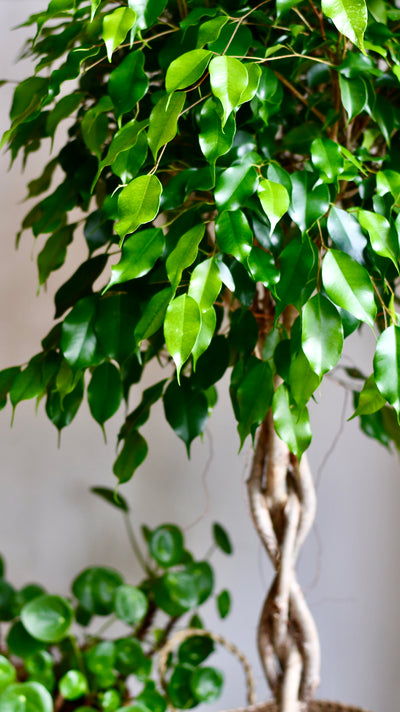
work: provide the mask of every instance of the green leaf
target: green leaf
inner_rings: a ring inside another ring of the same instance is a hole
[[[70,669],[63,675],[59,681],[59,690],[61,695],[67,700],[74,700],[78,699],[87,693],[89,689],[88,681],[84,674],[78,670]]]
[[[248,266],[252,276],[256,282],[261,282],[268,288],[272,288],[279,280],[279,271],[276,266],[273,256],[262,248],[257,246],[251,248],[248,258]]]
[[[45,594],[35,598],[23,607],[21,613],[21,620],[28,633],[39,640],[48,643],[55,643],[60,641],[65,638],[69,631],[73,618],[71,605],[68,600],[59,596]]]
[[[195,706],[199,703],[194,696],[190,686],[191,675],[194,668],[190,665],[186,663],[176,665],[173,671],[167,687],[168,696],[174,706],[179,709],[188,709]]]
[[[143,619],[147,612],[148,608],[148,601],[146,595],[138,588],[128,584],[124,584],[116,590],[114,605],[115,615],[121,620],[131,626],[135,626]]]
[[[241,210],[222,211],[215,222],[215,232],[218,245],[222,251],[233,256],[240,262],[245,262],[251,251],[253,240],[253,235],[245,215]]]
[[[17,86],[14,92],[12,104],[10,112],[10,119],[12,123],[11,129],[5,133],[1,142],[0,147],[8,140],[19,124],[27,120],[40,106],[47,93],[49,84],[48,79],[34,76],[20,82]]]
[[[103,354],[109,358],[115,359],[122,365],[132,354],[137,347],[134,330],[139,318],[139,309],[137,303],[126,294],[110,294],[105,298],[99,300],[94,327],[99,346]]]
[[[116,366],[109,362],[105,362],[94,369],[91,380],[88,386],[87,394],[90,411],[92,416],[101,426],[116,413],[121,403],[122,397],[122,383],[120,373]]]
[[[194,226],[180,237],[176,247],[170,253],[166,261],[166,269],[169,280],[174,294],[180,282],[183,271],[195,261],[198,251],[198,247],[205,233],[205,224],[200,224]]]
[[[289,208],[289,214],[293,220],[303,232],[309,228],[328,211],[330,202],[330,196],[328,186],[324,184],[313,186],[311,181],[313,181],[313,176],[305,171],[291,174],[292,189],[291,204]]]
[[[120,493],[105,487],[92,487],[90,491],[99,496],[113,506],[125,512],[129,512],[129,506],[126,500]]]
[[[267,412],[271,405],[273,392],[273,375],[269,364],[252,356],[246,364],[244,373],[241,372],[240,361],[232,372],[231,385],[231,395],[238,424],[238,431],[242,448],[246,437],[250,434],[254,437],[256,429],[264,419]]]
[[[347,78],[340,74],[339,75],[339,83],[342,103],[348,115],[348,120],[351,121],[354,117],[358,115],[366,108],[367,104],[368,96],[366,84],[362,77]]]
[[[24,659],[36,653],[46,647],[46,644],[34,638],[28,633],[20,620],[18,620],[12,624],[7,636],[7,645],[8,649],[12,654]]]
[[[111,63],[113,51],[125,40],[128,33],[135,24],[136,16],[135,12],[131,8],[125,7],[120,7],[103,17],[102,36],[106,46],[108,59]]]
[[[149,80],[144,69],[144,53],[138,50],[128,54],[116,68],[111,72],[108,83],[108,91],[116,110],[116,116],[118,118],[132,111],[147,92],[149,84]]]
[[[113,137],[107,153],[103,160],[99,164],[98,171],[93,182],[91,190],[93,190],[103,169],[107,166],[112,165],[119,158],[121,153],[128,152],[132,150],[139,141],[142,133],[148,124],[148,121],[139,122],[134,119],[125,124],[120,130],[115,133]]]
[[[286,188],[282,185],[269,180],[264,179],[260,181],[258,192],[258,197],[261,203],[263,209],[269,219],[272,233],[281,217],[287,212],[290,202],[290,198]]]
[[[194,635],[182,642],[178,649],[178,659],[180,663],[196,666],[202,663],[214,650],[214,642],[210,637],[202,635]]]
[[[93,614],[102,616],[109,615],[113,610],[114,602],[116,591],[123,583],[123,579],[119,573],[113,569],[104,567],[90,567],[81,572],[75,579],[72,584],[72,591],[82,607],[87,611]]]
[[[103,150],[103,145],[107,137],[109,120],[107,114],[102,112],[98,112],[97,107],[89,109],[84,115],[81,121],[81,126],[82,136],[85,143],[90,152],[94,154],[98,159],[100,161]]]
[[[135,337],[139,343],[145,339],[149,338],[160,329],[163,323],[167,307],[170,302],[173,295],[171,287],[168,287],[154,294],[147,303],[140,319],[135,329]]]
[[[169,142],[176,136],[179,116],[185,103],[186,97],[186,92],[177,92],[160,98],[150,114],[150,123],[148,133],[148,142],[155,161],[160,148]]]
[[[195,49],[181,55],[170,64],[166,73],[165,85],[167,93],[170,94],[178,90],[185,89],[199,80],[204,73],[212,56],[212,52],[204,49]]]
[[[343,325],[338,311],[329,299],[318,293],[304,305],[302,316],[302,349],[315,373],[320,376],[333,369],[340,357],[343,346]]]
[[[143,462],[147,456],[148,450],[147,442],[137,430],[133,430],[125,440],[124,444],[113,466],[113,471],[120,483],[124,483],[130,480],[136,470]]]
[[[205,702],[209,703],[218,699],[221,693],[224,679],[222,673],[214,667],[201,667],[193,671],[190,680],[190,687],[196,699],[200,702]]]
[[[141,277],[148,273],[154,266],[156,262],[161,256],[164,250],[165,240],[163,232],[160,228],[150,228],[138,232],[124,241],[122,248],[122,253],[120,261],[111,268],[111,277],[106,289],[118,284]]]
[[[161,194],[162,190],[162,186],[158,178],[154,175],[142,175],[132,180],[120,193],[118,197],[118,213],[119,219],[115,227],[117,233],[122,240],[129,233],[135,232],[140,225],[152,221],[158,213]]]
[[[230,555],[232,552],[232,547],[229,536],[224,528],[219,523],[213,523],[213,535],[214,541],[217,547],[222,550],[225,554]]]
[[[365,210],[358,210],[358,217],[361,227],[368,232],[373,250],[378,254],[391,260],[398,271],[399,241],[396,231],[391,226],[387,218],[380,214]]]
[[[400,327],[393,325],[383,331],[379,337],[376,346],[376,350],[374,358],[374,374],[376,384],[381,394],[396,411],[398,418],[400,417]]]
[[[17,673],[16,669],[12,663],[4,656],[0,654],[0,692],[2,692],[11,684],[16,680]]]
[[[223,620],[229,614],[231,606],[231,598],[229,592],[223,589],[217,597],[217,607],[219,615]]]
[[[190,456],[190,447],[193,440],[202,433],[208,418],[208,404],[207,399],[204,393],[196,390],[192,390],[185,380],[180,387],[175,379],[169,385],[164,394],[164,409],[166,420],[178,436],[186,444],[187,451]]]
[[[223,112],[222,127],[224,127],[229,116],[240,104],[241,97],[247,86],[248,82],[248,74],[245,66],[239,60],[229,56],[223,55],[212,59],[209,66],[211,90],[213,94],[222,103]]]
[[[307,408],[299,411],[297,407],[290,404],[288,390],[284,383],[275,391],[273,399],[272,408],[275,429],[278,435],[288,446],[291,452],[300,459],[305,450],[309,447],[312,437],[312,433]]]
[[[236,126],[234,116],[230,115],[223,128],[217,112],[216,99],[210,98],[203,103],[200,114],[199,130],[199,142],[202,153],[207,159],[210,165],[214,168],[217,159],[228,152],[232,146],[236,131]]]
[[[365,52],[364,47],[364,33],[366,29],[368,20],[368,13],[365,0],[322,0],[322,10],[326,17],[332,20],[338,31],[345,36],[362,51]]]
[[[79,106],[83,101],[84,97],[84,93],[71,93],[59,100],[52,111],[48,115],[46,119],[46,132],[53,138],[56,129],[60,122],[74,113]]]
[[[59,269],[63,264],[65,260],[68,245],[72,242],[75,225],[69,225],[61,228],[48,238],[45,245],[39,254],[37,260],[39,275],[39,284],[41,285],[45,283],[52,271]]]
[[[147,679],[151,671],[151,659],[147,658],[144,653],[139,641],[131,637],[129,638],[123,638],[116,641],[116,661],[115,668],[125,677],[133,673],[138,679],[143,681]],[[129,708],[124,708],[124,712],[129,712]]]
[[[0,712],[53,712],[53,703],[51,695],[42,684],[35,682],[24,682],[11,685],[0,695]]]
[[[182,367],[189,357],[195,345],[201,326],[201,319],[199,307],[194,299],[185,294],[175,298],[170,304],[167,309],[164,324],[164,334],[166,346],[176,365],[178,381]]]
[[[91,0],[91,22],[92,22],[96,13],[96,12],[102,1],[103,0]]]
[[[197,606],[199,600],[195,582],[193,576],[184,571],[177,571],[175,572],[169,572],[156,581],[154,588],[154,596],[156,605],[164,612],[173,617],[179,616],[191,609]]]
[[[169,524],[165,524],[156,528],[152,533],[149,543],[150,553],[157,563],[164,568],[167,568],[175,565],[181,563],[184,553],[184,542],[182,532],[177,526]]]
[[[359,395],[357,407],[355,411],[349,420],[350,420],[358,415],[366,415],[374,413],[382,409],[386,403],[386,399],[379,390],[375,382],[374,374],[371,375],[365,382]]]
[[[201,320],[200,329],[194,346],[192,351],[193,363],[193,370],[195,371],[199,357],[208,349],[215,331],[217,319],[214,307],[211,307],[200,312]]]
[[[104,640],[88,650],[85,655],[85,661],[89,671],[96,675],[101,674],[113,668],[115,663],[116,651],[115,643],[110,640]]]
[[[322,280],[328,296],[336,305],[345,309],[359,319],[373,327],[377,311],[375,303],[374,292],[368,272],[348,255],[337,250],[330,250],[325,256],[322,265]]]
[[[291,358],[289,367],[288,382],[290,386],[290,392],[293,399],[300,410],[302,410],[319,386],[321,379],[312,368],[307,358],[301,349]]]
[[[367,244],[367,240],[363,234],[358,221],[353,215],[342,209],[332,205],[328,218],[327,226],[329,235],[335,247],[346,253],[355,260],[361,264],[365,263],[363,252]]]
[[[222,284],[218,267],[215,258],[208,258],[195,267],[192,273],[189,284],[188,295],[194,299],[197,303],[201,312],[204,312],[213,306],[220,292]]]
[[[327,138],[316,138],[311,145],[311,159],[314,166],[317,169],[330,181],[335,180],[342,171],[344,166],[343,159],[339,147],[337,143]]]
[[[54,299],[56,308],[55,318],[60,317],[66,310],[75,305],[93,292],[92,288],[94,283],[106,266],[108,259],[108,254],[100,254],[83,262],[69,280],[63,284],[57,292]]]
[[[256,192],[259,178],[254,166],[244,161],[239,165],[233,166],[221,172],[217,179],[214,197],[219,211],[226,209],[236,210],[243,207],[247,200]]]
[[[220,34],[223,27],[228,21],[229,17],[221,15],[205,22],[201,23],[199,27],[196,45],[197,48],[201,48],[206,44],[213,41],[217,40]]]
[[[253,62],[254,63],[246,63],[245,67],[248,75],[247,85],[242,94],[240,98],[240,104],[247,102],[254,98],[257,92],[259,86],[262,73],[260,65]]]
[[[96,301],[90,296],[79,301],[65,319],[62,325],[61,338],[61,349],[65,358],[72,369],[77,370],[81,368],[86,368],[91,365],[95,365],[97,361],[97,340],[94,328],[94,321],[96,313]]]
[[[281,253],[279,259],[280,274],[280,279],[276,286],[276,292],[277,296],[280,301],[277,305],[280,314],[289,303],[293,305],[300,311],[301,308],[311,295],[316,285],[317,256],[314,245],[309,239],[307,235],[304,235],[301,240],[297,239],[292,240],[284,249]]]

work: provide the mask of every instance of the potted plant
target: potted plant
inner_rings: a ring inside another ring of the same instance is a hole
[[[141,431],[155,402],[162,400],[166,419],[190,453],[191,442],[202,433],[217,396],[215,384],[229,371],[231,396],[241,447],[250,435],[255,448],[248,481],[249,500],[255,526],[277,572],[262,613],[258,641],[264,669],[280,712],[330,708],[312,701],[319,679],[319,647],[315,626],[295,578],[294,564],[314,516],[315,496],[305,453],[312,437],[307,405],[325,377],[338,367],[345,337],[366,324],[377,336],[373,374],[364,374],[357,367],[345,370],[363,431],[381,441],[399,443],[399,407],[397,299],[400,175],[397,170],[399,70],[398,10],[382,0],[323,0],[321,4],[289,0],[246,4],[238,0],[218,2],[114,1],[54,0],[27,21],[34,35],[23,53],[36,61],[36,72],[16,86],[10,114],[11,124],[3,139],[14,160],[21,151],[24,158],[54,136],[63,120],[68,119],[68,138],[28,189],[39,200],[22,222],[43,244],[37,259],[40,285],[63,264],[71,241],[86,239],[88,257],[55,294],[56,323],[26,367],[10,367],[0,372],[3,405],[8,396],[14,409],[22,399],[45,398],[45,412],[60,432],[73,420],[86,392],[91,413],[102,428],[156,360],[164,369],[120,427],[114,473],[120,485],[128,481],[147,456],[148,445]],[[52,178],[57,167],[62,169],[62,182],[54,189]]]

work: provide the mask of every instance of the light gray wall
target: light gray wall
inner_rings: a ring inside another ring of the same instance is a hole
[[[400,618],[397,614],[400,592],[399,525],[400,477],[398,459],[360,434],[356,422],[347,423],[336,447],[320,473],[319,467],[351,409],[349,401],[343,414],[344,391],[332,382],[326,383],[311,414],[315,431],[309,458],[318,482],[319,505],[316,525],[301,555],[299,574],[320,630],[323,662],[320,696],[365,706],[374,712],[392,712],[400,707],[399,645]],[[112,485],[115,435],[123,414],[116,416],[107,428],[109,446],[104,446],[100,430],[89,418],[86,406],[62,437],[61,450],[57,449],[56,431],[44,414],[42,405],[36,417],[32,402],[19,405],[12,431],[10,427],[10,410],[0,412],[0,446],[3,484],[0,499],[0,547],[8,561],[9,578],[18,586],[29,580],[42,580],[51,591],[66,592],[72,576],[86,565],[100,563],[121,569],[129,581],[135,582],[140,574],[132,558],[119,515],[88,492],[90,485]],[[236,550],[233,559],[216,554],[217,590],[228,586],[233,592],[233,612],[221,623],[210,605],[207,623],[242,648],[254,664],[260,698],[267,695],[254,645],[258,613],[272,573],[249,522],[244,483],[251,454],[248,447],[237,456],[238,440],[224,382],[220,389],[221,396],[203,443],[195,442],[191,461],[187,461],[183,446],[164,422],[161,409],[157,408],[144,432],[150,444],[149,459],[123,491],[133,505],[135,525],[145,522],[152,526],[165,521],[177,522],[186,530],[188,542],[200,556],[209,547],[211,523],[217,519],[229,529]],[[52,294],[62,278],[72,273],[79,258],[79,249],[68,257],[67,266],[49,281],[49,289],[38,296],[35,259],[44,241],[39,237],[37,245],[29,233],[24,234],[19,251],[14,252],[14,235],[28,206],[22,203],[27,178],[38,176],[48,149],[31,159],[24,177],[17,166],[8,174],[8,155],[0,156],[1,183],[0,298],[0,368],[26,361],[39,347],[40,339],[48,331],[53,311]],[[1,74],[6,78],[22,78],[30,72],[26,64],[13,66],[23,35],[9,29],[44,5],[38,0],[0,0],[0,40]],[[243,704],[243,680],[236,664],[223,653],[220,664],[225,667],[227,683],[224,698],[214,709]],[[367,373],[371,372],[373,335],[365,332],[363,338],[353,337],[347,348],[348,359],[362,359]],[[13,87],[0,88],[1,126],[5,128]]]

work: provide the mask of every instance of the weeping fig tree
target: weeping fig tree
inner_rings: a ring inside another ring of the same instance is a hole
[[[164,367],[162,378],[144,390],[140,404],[121,423],[114,469],[115,483],[129,482],[150,448],[141,431],[155,403],[162,400],[166,420],[188,448],[203,431],[217,398],[217,384],[227,371],[240,448],[249,437],[255,449],[248,485],[251,512],[259,535],[276,568],[276,578],[261,615],[257,644],[279,712],[324,708],[324,703],[310,703],[319,681],[319,650],[315,627],[293,573],[298,550],[312,522],[315,500],[305,453],[312,437],[307,405],[326,375],[339,366],[344,339],[360,327],[373,330],[377,340],[372,373],[347,368],[348,385],[354,392],[354,413],[366,434],[385,444],[400,445],[400,329],[397,316],[400,242],[399,102],[400,96],[400,9],[386,0],[207,0],[53,0],[24,23],[32,30],[22,55],[35,63],[31,76],[16,85],[10,113],[10,126],[2,138],[12,162],[63,136],[63,144],[28,187],[28,196],[37,200],[21,225],[36,238],[39,285],[63,265],[72,241],[86,241],[87,257],[55,294],[55,323],[28,364],[0,371],[0,403],[44,398],[46,413],[60,433],[73,419],[86,396],[93,417],[102,428],[133,391],[140,392],[142,376],[156,360]]]

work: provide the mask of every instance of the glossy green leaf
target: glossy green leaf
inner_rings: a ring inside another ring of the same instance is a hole
[[[203,635],[194,635],[187,639],[179,646],[178,653],[178,659],[180,663],[185,663],[194,666],[201,664],[214,650],[214,643],[211,638]]]
[[[102,1],[103,0],[91,0],[91,20],[92,22],[94,17],[96,13],[96,12]]]
[[[235,401],[237,405],[236,416],[238,420],[238,431],[242,448],[245,438],[250,434],[254,437],[255,431],[262,421],[271,405],[273,390],[273,375],[269,364],[254,357],[246,365],[246,370],[236,387],[236,374],[235,369],[232,374],[232,386],[234,387]]]
[[[191,609],[197,606],[199,600],[195,582],[193,576],[184,571],[177,571],[175,572],[168,572],[157,581],[154,587],[154,596],[156,604],[160,609],[172,617],[179,616]]]
[[[279,271],[275,264],[275,260],[271,254],[267,252],[261,247],[256,246],[251,248],[248,258],[248,266],[254,280],[261,282],[268,288],[272,288],[279,280]]]
[[[212,56],[212,52],[204,49],[195,49],[181,55],[171,63],[167,70],[165,82],[166,91],[169,95],[178,90],[185,89],[199,80],[204,73]]]
[[[95,365],[97,361],[97,339],[94,330],[94,321],[96,313],[96,303],[93,298],[89,297],[79,301],[68,315],[62,324],[61,341],[61,349],[65,358],[71,367],[76,370],[81,368],[85,368],[91,365]]]
[[[314,167],[330,181],[335,180],[342,171],[344,166],[342,155],[338,144],[330,139],[326,138],[317,138],[312,142],[311,149],[311,157]]]
[[[322,10],[325,16],[331,19],[339,32],[347,37],[351,42],[364,51],[364,34],[367,26],[368,16],[367,6],[365,0],[322,0]]]
[[[116,366],[109,362],[105,362],[94,369],[90,382],[88,386],[87,394],[90,411],[92,416],[101,426],[116,413],[121,403],[122,397],[122,385],[120,373]]]
[[[274,393],[272,405],[272,410],[275,429],[278,435],[288,446],[291,452],[299,458],[309,446],[312,438],[312,434],[308,412],[306,408],[300,411],[296,406],[290,404],[289,395],[286,385],[282,384]]]
[[[292,240],[284,249],[279,257],[280,279],[276,286],[276,293],[281,303],[278,302],[278,306],[279,314],[288,304],[292,304],[299,310],[312,294],[316,285],[316,278],[317,256],[313,245],[307,236],[303,236],[302,240],[296,239]]]
[[[148,446],[146,441],[138,431],[134,430],[125,440],[124,444],[113,466],[113,471],[120,483],[124,483],[130,480],[138,467],[142,464],[146,457],[148,452]]]
[[[227,209],[234,210],[240,209],[252,195],[256,192],[258,184],[258,176],[254,166],[250,165],[244,161],[241,165],[233,166],[221,172],[217,180],[214,197],[219,211]]]
[[[39,275],[39,284],[41,285],[45,283],[52,271],[59,269],[63,264],[65,260],[68,245],[72,242],[75,225],[70,225],[61,228],[48,238],[45,245],[39,254],[37,260]]]
[[[114,285],[126,282],[143,276],[149,272],[163,253],[165,242],[163,231],[159,228],[150,228],[138,232],[124,241],[122,248],[122,253],[120,261],[112,267],[110,281],[106,288],[108,289]]]
[[[193,366],[193,370],[195,371],[199,357],[207,350],[211,342],[215,332],[217,319],[214,307],[210,307],[201,311],[200,316],[201,320],[200,325],[200,329],[194,346],[192,350]]]
[[[80,670],[70,669],[63,675],[59,681],[59,690],[61,695],[67,700],[74,700],[78,699],[87,693],[89,689],[89,685],[86,677]]]
[[[290,198],[286,188],[282,185],[269,180],[264,179],[260,181],[258,192],[258,197],[261,203],[262,207],[270,222],[271,232],[273,232],[278,222],[288,210],[290,202]]]
[[[87,260],[80,265],[76,271],[57,291],[54,299],[56,308],[55,318],[62,316],[66,310],[75,305],[85,297],[87,297],[93,293],[93,284],[103,271],[108,261],[108,254],[101,254]]]
[[[241,262],[245,262],[251,251],[253,240],[253,235],[245,214],[240,210],[232,210],[228,211],[223,211],[218,217],[215,223],[215,227],[216,237],[218,245],[222,251],[233,256]]]
[[[168,256],[166,263],[166,270],[174,294],[181,280],[183,271],[193,263],[196,258],[198,251],[198,247],[205,233],[205,227],[202,223],[194,226],[180,237],[178,243]]]
[[[53,138],[57,127],[61,121],[73,114],[83,101],[84,97],[84,93],[73,93],[67,95],[58,101],[53,110],[48,115],[46,119],[46,129],[49,135]]]
[[[10,685],[0,696],[0,712],[53,712],[53,701],[51,695],[42,684],[35,682],[23,682]]]
[[[91,613],[97,615],[109,615],[113,610],[114,602],[116,591],[123,583],[122,576],[116,571],[110,568],[102,567],[90,567],[81,572],[75,579],[72,584],[72,591],[82,607]]]
[[[36,653],[46,647],[46,643],[34,638],[28,633],[20,620],[18,620],[12,624],[7,636],[7,646],[9,651],[20,658],[24,659]]]
[[[395,230],[391,226],[388,220],[384,216],[374,212],[365,210],[358,210],[358,217],[361,227],[368,232],[373,250],[378,254],[391,260],[398,271],[399,243],[399,239]]]
[[[104,159],[99,164],[99,168],[92,185],[92,190],[93,190],[103,169],[107,166],[111,165],[119,158],[122,153],[132,150],[138,141],[142,133],[148,125],[148,121],[139,122],[135,120],[131,120],[115,133]]]
[[[377,173],[376,178],[376,191],[378,195],[384,195],[389,192],[393,197],[396,204],[400,198],[400,173],[396,171],[392,170],[382,170]]]
[[[292,355],[290,362],[288,377],[288,384],[290,387],[291,396],[300,410],[301,411],[308,402],[311,397],[320,385],[321,379],[312,368],[307,358],[301,349],[296,354]]]
[[[335,247],[346,253],[355,260],[361,264],[365,263],[363,252],[367,244],[367,241],[356,218],[348,212],[336,206],[332,206],[328,218],[327,226],[329,235]]]
[[[302,315],[302,349],[315,373],[320,376],[333,369],[340,357],[343,346],[343,330],[342,321],[338,311],[331,301],[322,295],[318,293],[304,305]]]
[[[186,663],[182,663],[175,666],[170,679],[167,688],[169,698],[174,706],[179,709],[188,709],[193,707],[198,703],[191,689],[190,685],[191,675],[193,671],[193,666]]]
[[[164,333],[166,346],[175,363],[179,380],[181,370],[183,365],[189,357],[197,340],[201,325],[201,319],[199,307],[194,299],[185,294],[174,299],[167,308],[164,324]]]
[[[188,293],[197,303],[202,313],[213,306],[220,292],[222,284],[218,267],[214,258],[210,258],[200,263],[193,271],[190,280]]]
[[[118,197],[118,213],[119,219],[115,227],[117,233],[122,240],[128,233],[134,233],[140,225],[150,222],[155,218],[158,212],[162,188],[160,181],[155,175],[142,175],[131,181],[120,193]]]
[[[138,704],[144,704],[149,711],[150,712],[166,712],[167,708],[167,703],[164,697],[161,693],[156,690],[154,682],[150,681],[147,681],[145,686],[141,693],[138,696],[136,700]]]
[[[291,203],[289,209],[289,213],[292,219],[299,227],[303,231],[311,227],[318,219],[322,218],[329,209],[330,197],[328,186],[324,184],[313,187],[310,181],[310,174],[304,171],[295,173],[291,175],[292,188]]]
[[[245,67],[248,75],[247,80],[247,85],[242,94],[240,98],[240,105],[246,102],[251,101],[256,94],[259,86],[262,73],[260,65],[253,62],[251,63],[246,63]]]
[[[230,115],[223,128],[217,112],[216,99],[210,98],[203,103],[200,114],[200,123],[199,142],[202,153],[207,159],[210,165],[214,167],[218,158],[226,154],[230,149],[232,145],[236,131],[236,126],[234,116]]]
[[[0,693],[16,680],[17,674],[16,668],[14,666],[4,655],[0,655]]]
[[[128,584],[124,584],[116,590],[114,605],[115,615],[121,620],[131,626],[135,626],[143,619],[147,612],[148,608],[148,601],[146,595],[138,588]]]
[[[376,346],[376,350],[374,358],[374,374],[376,384],[382,396],[395,408],[399,420],[400,414],[400,327],[393,325],[383,331],[378,340]]]
[[[239,60],[229,56],[226,55],[212,58],[209,66],[211,90],[213,94],[222,103],[223,112],[222,127],[224,127],[229,116],[240,104],[241,97],[248,84],[248,74],[245,66]]]
[[[373,373],[365,382],[359,395],[357,407],[350,420],[358,415],[363,415],[375,413],[377,411],[382,409],[386,404],[386,399],[379,390],[375,382],[374,374]]]
[[[149,544],[150,552],[152,556],[159,565],[165,568],[181,563],[184,553],[184,542],[182,532],[176,525],[166,524],[158,527],[152,532]]]
[[[206,396],[203,392],[191,389],[185,380],[181,386],[174,380],[169,385],[164,394],[164,409],[166,420],[178,436],[185,444],[189,455],[192,441],[203,432],[205,426],[208,418],[208,404]]]
[[[111,63],[113,51],[125,40],[128,33],[132,28],[135,22],[136,16],[135,12],[131,8],[125,7],[120,7],[103,17],[102,36],[106,46],[108,59]]]
[[[349,79],[339,73],[339,83],[341,94],[341,99],[347,113],[349,121],[362,112],[366,108],[368,96],[366,82],[360,77],[356,77]]]
[[[221,618],[222,619],[226,618],[230,611],[231,607],[231,598],[229,592],[226,590],[222,590],[217,597],[217,606],[218,612]]]
[[[233,551],[231,543],[229,536],[224,528],[218,523],[213,523],[213,535],[214,541],[218,548],[222,550],[225,554],[230,555]]]
[[[125,512],[129,512],[129,506],[127,502],[123,496],[118,492],[109,488],[101,487],[92,487],[90,491],[99,496],[113,506]]]
[[[177,132],[178,124],[178,119],[186,100],[186,92],[177,92],[160,98],[150,114],[150,122],[148,132],[148,142],[154,158],[156,161],[159,150],[166,144],[174,138]]]
[[[160,329],[163,324],[166,311],[173,295],[171,287],[167,287],[153,295],[149,300],[146,305],[142,315],[135,329],[135,337],[139,343],[145,339],[149,338]]]
[[[122,675],[126,676],[133,674],[140,680],[146,680],[151,672],[151,659],[147,658],[138,639],[130,637],[128,638],[122,638],[116,641],[116,658],[115,667]]]
[[[111,72],[108,83],[108,91],[116,110],[117,119],[122,116],[133,110],[136,105],[145,95],[148,89],[149,84],[149,80],[144,69],[144,53],[139,50],[129,53],[119,65]]]
[[[220,671],[212,667],[201,667],[194,670],[190,679],[190,686],[195,697],[200,702],[205,702],[210,703],[218,699],[221,694],[224,680],[223,675]]]
[[[322,280],[327,294],[336,305],[348,311],[357,318],[373,327],[377,311],[375,303],[374,290],[367,271],[348,255],[337,250],[330,250],[326,255],[322,264]]]
[[[228,21],[228,17],[223,15],[222,16],[218,16],[200,24],[198,32],[196,47],[199,48],[203,47],[207,43],[215,41],[219,36],[223,27]]]
[[[162,13],[167,3],[167,0],[128,0],[128,5],[133,8],[137,15],[136,24],[141,30],[151,26]]]
[[[10,119],[12,123],[12,128],[4,134],[0,145],[0,149],[10,137],[17,126],[28,119],[40,106],[47,93],[48,87],[48,80],[41,77],[31,77],[17,84],[14,92],[12,104],[10,112]]]
[[[68,634],[73,618],[71,605],[68,600],[59,596],[45,594],[35,598],[24,606],[21,612],[21,619],[24,626],[30,635],[42,641],[49,643],[53,643],[61,641]]]

